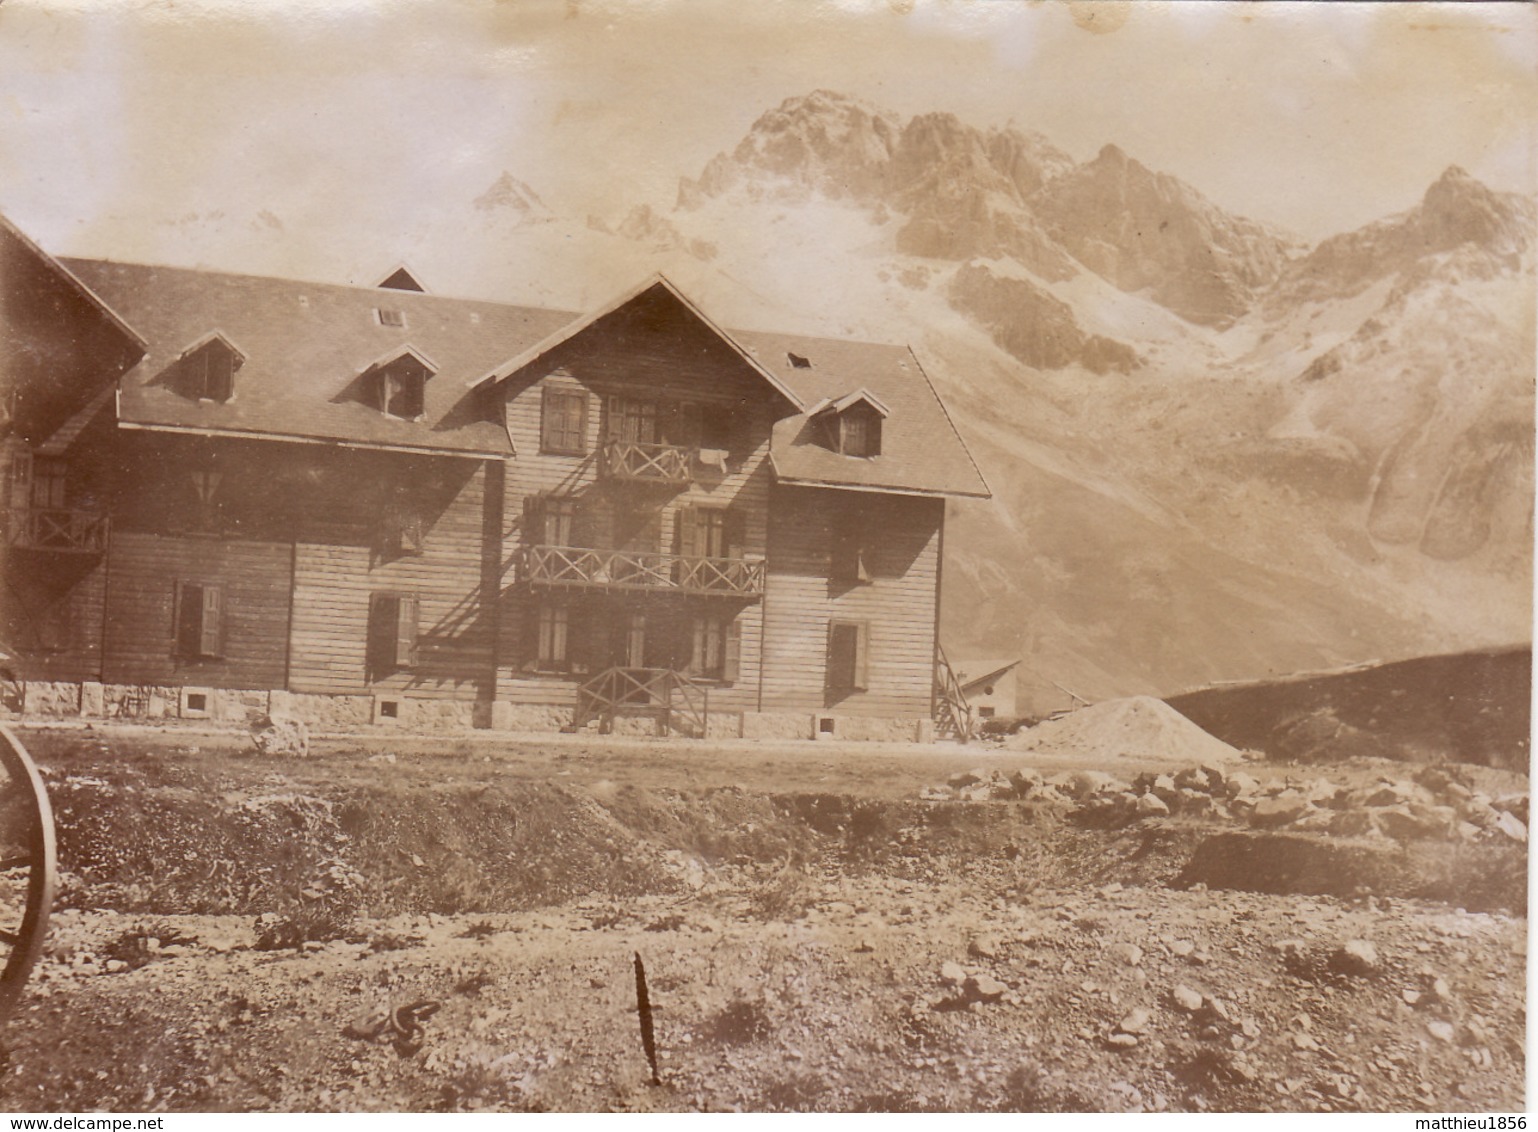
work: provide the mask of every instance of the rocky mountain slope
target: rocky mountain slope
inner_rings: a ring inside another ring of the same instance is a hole
[[[1530,640],[1533,487],[1534,203],[1526,197],[1494,191],[1453,167],[1405,212],[1308,247],[1258,221],[1236,216],[1168,173],[1152,170],[1113,144],[1082,164],[1025,127],[981,128],[945,114],[898,115],[824,90],[773,107],[667,201],[630,201],[613,216],[570,216],[511,172],[438,205],[387,248],[365,223],[301,243],[293,218],[189,217],[145,237],[180,261],[280,274],[317,275],[300,258],[357,283],[404,259],[440,292],[590,309],[660,269],[726,325],[908,342],[919,352],[995,491],[994,503],[955,506],[947,546],[945,637],[953,650],[1025,655],[1024,683],[1095,699]],[[132,238],[88,253],[143,256]]]

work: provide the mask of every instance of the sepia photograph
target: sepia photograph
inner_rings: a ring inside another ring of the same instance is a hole
[[[1538,197],[1538,8],[1525,2],[1309,3],[1286,0],[0,0],[0,1111],[11,1113],[1402,1113],[1491,1117],[1525,1110]]]

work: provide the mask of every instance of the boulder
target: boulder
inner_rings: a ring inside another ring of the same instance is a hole
[[[1257,802],[1250,816],[1250,823],[1259,828],[1272,828],[1289,824],[1301,816],[1311,808],[1309,800],[1295,791],[1287,791],[1273,798],[1265,798]]]
[[[251,734],[254,745],[260,754],[284,757],[307,757],[310,749],[308,727],[302,720],[283,716],[262,716],[253,725]]]
[[[1243,772],[1239,772],[1228,777],[1224,785],[1225,793],[1232,799],[1244,797],[1259,793],[1261,788],[1260,783],[1253,777]]]
[[[1197,791],[1206,794],[1212,791],[1212,779],[1206,770],[1202,768],[1188,768],[1177,773],[1174,777],[1174,782],[1177,789]]]
[[[962,987],[967,978],[966,971],[958,963],[948,961],[943,963],[940,972],[941,981],[947,985]]]
[[[1168,816],[1171,812],[1169,806],[1157,795],[1153,793],[1147,793],[1138,798],[1136,802],[1136,812],[1139,818]]]
[[[1498,832],[1515,841],[1523,843],[1527,842],[1527,826],[1511,812],[1499,811],[1495,827]]]
[[[946,784],[953,788],[960,788],[973,785],[985,781],[988,777],[988,772],[980,768],[974,768],[973,770],[955,773],[948,777]]]
[[[1329,961],[1329,967],[1334,973],[1351,976],[1368,976],[1374,974],[1379,970],[1381,963],[1375,947],[1371,942],[1360,939],[1352,939],[1341,945],[1332,952]]]

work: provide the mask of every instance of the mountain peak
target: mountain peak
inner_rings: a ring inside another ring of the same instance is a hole
[[[549,218],[550,211],[535,191],[526,183],[504,170],[495,182],[473,202],[474,208],[484,211],[512,211],[527,219]]]

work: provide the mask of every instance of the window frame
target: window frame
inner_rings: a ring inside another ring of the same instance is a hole
[[[826,688],[835,695],[845,695],[869,690],[870,621],[832,618],[828,624],[828,637],[826,663]],[[853,633],[853,640],[849,646],[840,646],[840,634]],[[840,654],[844,652],[848,654],[847,662]],[[848,671],[841,671],[846,666]]]
[[[586,456],[589,450],[587,437],[589,414],[589,395],[585,389],[567,385],[547,385],[542,389],[541,400],[540,448],[541,454],[576,456]],[[560,402],[576,405],[575,422],[570,419],[568,410],[560,410],[558,406]]]
[[[223,584],[189,580],[176,581],[173,604],[172,639],[173,655],[184,661],[220,660],[226,655],[226,635],[228,619],[228,609]]]
[[[399,672],[413,671],[419,666],[420,616],[420,601],[417,594],[405,591],[376,591],[370,594],[367,651],[370,680],[377,681]]]

